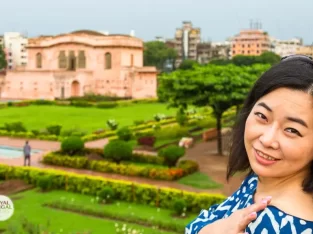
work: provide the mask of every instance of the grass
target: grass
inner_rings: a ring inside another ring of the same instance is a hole
[[[32,223],[45,225],[49,223],[49,231],[66,234],[69,233],[88,231],[93,234],[101,234],[106,233],[115,234],[115,224],[118,223],[121,227],[125,222],[111,220],[86,216],[80,214],[58,210],[43,206],[46,203],[64,200],[78,204],[88,208],[104,210],[111,212],[118,213],[122,216],[129,215],[134,215],[143,218],[152,218],[157,221],[169,223],[177,222],[180,225],[184,226],[197,216],[193,215],[185,219],[176,219],[171,216],[171,211],[137,204],[123,202],[115,203],[108,205],[101,205],[91,201],[95,199],[90,196],[65,192],[66,191],[54,191],[42,193],[35,190],[30,190],[12,196],[15,210],[13,217],[9,220],[0,223],[0,229],[10,226],[20,226],[20,222],[23,217],[29,218]],[[145,234],[155,234],[159,233],[170,234],[172,233],[141,226],[136,224],[127,224],[127,226],[143,230]]]
[[[167,115],[175,115],[175,109],[167,109],[167,104],[159,103],[149,103],[145,104],[138,104],[129,106],[112,108],[112,109],[87,108],[63,106],[38,106],[16,107],[12,107],[1,109],[0,116],[2,123],[19,121],[23,122],[28,130],[37,129],[42,129],[46,127],[50,124],[57,123],[63,126],[64,129],[76,128],[91,132],[103,128],[107,128],[106,123],[107,119],[115,119],[120,124],[119,126],[133,125],[135,120],[152,120],[155,114],[160,113]]]
[[[200,172],[196,172],[192,174],[184,177],[179,180],[178,179],[178,183],[190,186],[195,188],[204,189],[212,189],[221,188],[222,186],[222,185],[217,183],[214,181],[207,175]]]

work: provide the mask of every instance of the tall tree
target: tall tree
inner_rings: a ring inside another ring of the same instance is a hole
[[[159,79],[160,86],[159,87],[162,91],[163,98],[169,101],[169,105],[175,107],[186,108],[190,105],[195,105],[200,107],[205,106],[209,106],[213,108],[213,113],[217,121],[218,141],[217,143],[218,153],[222,155],[222,139],[221,135],[222,123],[222,116],[224,112],[232,106],[241,104],[244,100],[254,82],[264,71],[268,69],[270,65],[262,65],[258,64],[248,67],[241,67],[233,65],[220,66],[210,65],[196,67],[192,70],[178,70],[170,74],[162,74]]]
[[[177,52],[172,48],[169,48],[164,42],[156,41],[150,41],[145,43],[144,48],[144,65],[149,66],[156,66],[158,70],[163,70],[166,63],[170,63],[173,65],[177,56]]]
[[[1,45],[0,46],[0,70],[3,69],[5,69],[7,67],[7,63],[5,53]]]

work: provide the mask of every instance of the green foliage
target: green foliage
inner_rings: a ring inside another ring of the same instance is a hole
[[[101,102],[96,105],[98,108],[102,108],[104,109],[109,108],[113,108],[118,106],[119,105],[115,102]]]
[[[114,196],[115,196],[114,192],[112,188],[108,186],[103,187],[100,191],[99,191],[97,195],[99,196],[100,200],[100,202],[105,203],[112,203],[113,199],[114,201]]]
[[[174,167],[179,159],[180,158],[185,155],[185,149],[181,147],[173,145],[171,145],[165,148],[161,148],[163,149],[159,150],[158,155],[159,157],[163,157],[165,161],[165,162],[168,166],[169,167]]]
[[[183,70],[191,70],[195,68],[197,66],[199,66],[198,62],[193,60],[187,60],[189,59],[185,60],[180,64],[178,69]]]
[[[36,186],[40,188],[42,191],[46,191],[50,189],[51,189],[52,185],[52,183],[51,179],[49,175],[41,175],[37,180],[37,182]]]
[[[258,64],[248,67],[241,67],[232,65],[219,66],[208,64],[209,65],[196,67],[194,70],[178,70],[170,74],[164,74],[159,77],[160,88],[163,88],[163,97],[165,100],[169,100],[171,106],[187,109],[188,105],[203,106],[210,106],[213,110],[213,116],[217,119],[218,139],[218,152],[222,155],[221,132],[221,120],[223,112],[235,105],[241,105],[252,86],[259,76],[268,69],[271,65],[262,65]]]
[[[7,66],[7,62],[6,58],[5,53],[1,45],[0,46],[0,70],[3,69],[5,69]]]
[[[78,154],[82,152],[84,148],[84,143],[80,137],[76,136],[73,136],[66,138],[62,141],[61,146],[62,152],[66,153],[70,155],[73,155]]]
[[[186,114],[183,109],[179,109],[176,114],[176,120],[180,126],[185,126],[188,120],[188,118]]]
[[[23,123],[21,122],[13,122],[9,123],[5,123],[4,125],[4,129],[7,131],[12,132],[10,131],[15,132],[25,132],[27,131]]]
[[[54,124],[50,125],[46,128],[47,130],[50,135],[54,135],[59,136],[61,132],[62,126],[57,124]]]
[[[186,216],[183,214],[185,214],[187,205],[185,200],[183,199],[176,199],[173,204],[173,210],[174,210],[176,215],[182,216]]]
[[[125,161],[130,159],[132,155],[132,147],[127,142],[120,140],[113,140],[115,141],[110,141],[104,148],[104,158],[112,160],[117,163],[120,163],[121,161]]]
[[[120,140],[127,141],[131,140],[133,135],[131,130],[127,127],[122,127],[124,128],[121,128],[117,131],[117,135]]]
[[[107,119],[107,126],[112,130],[116,130],[117,129],[119,124],[118,123],[117,121],[113,119],[109,119],[108,121]]]
[[[173,126],[171,127],[162,128],[160,129],[155,131],[154,135],[155,135],[158,140],[171,139],[175,139],[188,136],[188,128],[186,127],[177,126]]]
[[[147,66],[156,66],[158,70],[163,70],[166,61],[170,60],[174,62],[177,56],[177,52],[173,48],[169,48],[165,43],[158,41],[148,41],[150,42],[145,42],[144,47],[144,65]]]

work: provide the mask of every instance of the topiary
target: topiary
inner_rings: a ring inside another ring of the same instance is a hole
[[[131,131],[128,127],[124,127],[122,128],[117,131],[117,135],[120,140],[127,141],[131,140],[131,139],[133,135]]]
[[[112,202],[114,199],[115,194],[112,188],[108,186],[106,186],[100,190],[97,194],[100,199],[99,201],[102,203],[112,203]]]
[[[128,160],[131,158],[132,154],[132,146],[126,142],[121,140],[113,140],[115,141],[110,141],[104,148],[104,153],[103,157],[109,159],[113,160],[114,162],[119,163],[124,160]]]
[[[170,145],[169,147],[163,148],[158,152],[158,156],[163,157],[166,164],[170,167],[174,167],[179,159],[180,158],[185,155],[185,149],[174,145]]]
[[[185,215],[187,205],[185,200],[181,199],[178,199],[174,201],[173,205],[173,209],[176,215],[183,216],[183,218],[186,214]]]
[[[69,155],[73,155],[78,154],[82,152],[84,148],[84,143],[80,137],[76,136],[71,136],[69,137],[64,139],[61,144],[61,148],[62,152],[67,154]]]

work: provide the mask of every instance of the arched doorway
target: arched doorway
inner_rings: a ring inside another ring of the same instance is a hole
[[[71,87],[71,96],[79,96],[79,93],[80,85],[78,81],[73,81]]]

